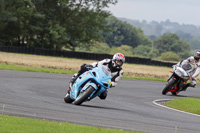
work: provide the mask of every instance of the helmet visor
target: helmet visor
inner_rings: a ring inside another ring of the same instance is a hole
[[[116,60],[116,64],[119,66],[121,66],[123,62],[118,60]]]

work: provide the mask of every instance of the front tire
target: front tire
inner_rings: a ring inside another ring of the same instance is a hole
[[[173,86],[176,81],[177,80],[175,80],[172,78],[171,78],[168,83],[165,87],[162,92],[163,95],[166,95],[170,90]]]
[[[83,103],[94,91],[96,89],[92,86],[89,86],[83,93],[82,91],[74,102],[75,105],[79,105]]]
[[[70,94],[68,92],[64,98],[64,101],[67,103],[73,103],[71,102],[75,101],[70,98]]]

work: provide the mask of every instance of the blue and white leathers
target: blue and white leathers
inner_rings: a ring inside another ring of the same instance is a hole
[[[81,92],[85,91],[89,86],[92,86],[94,88],[94,92],[84,101],[89,101],[97,96],[103,92],[107,89],[110,88],[111,82],[111,72],[109,68],[105,66],[101,65],[99,65],[91,70],[87,71],[78,77],[74,84],[73,84],[72,88],[70,92],[70,98],[74,100],[76,100],[80,93]]]

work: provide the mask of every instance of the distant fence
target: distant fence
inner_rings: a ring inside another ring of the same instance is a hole
[[[95,60],[101,60],[107,58],[112,58],[112,55],[106,54],[101,54],[91,53],[81,52],[63,51],[52,50],[42,49],[31,48],[21,47],[2,46],[1,46],[0,47],[0,51],[4,52],[19,53],[32,54],[36,55],[53,56],[63,57],[74,58],[82,59]],[[174,63],[158,61],[145,58],[133,57],[127,57],[126,55],[126,63],[137,64],[150,65],[159,66],[163,66],[170,67],[175,64]]]

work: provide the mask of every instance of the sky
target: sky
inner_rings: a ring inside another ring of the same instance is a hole
[[[118,2],[116,5],[112,5],[107,9],[116,17],[121,17],[136,20],[141,20],[139,21],[146,20],[147,22],[156,21],[158,22],[165,21],[168,19],[172,22],[177,22],[180,24],[193,24],[199,26],[200,26],[200,0],[118,0]]]

